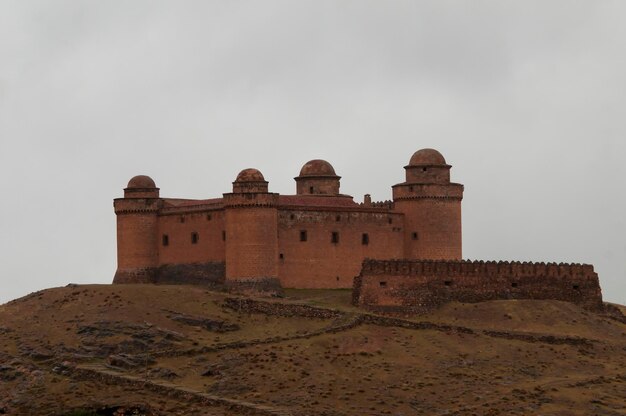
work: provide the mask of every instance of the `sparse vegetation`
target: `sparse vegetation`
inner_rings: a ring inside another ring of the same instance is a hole
[[[196,414],[233,415],[269,412],[304,415],[458,414],[524,415],[528,414],[615,415],[626,413],[624,401],[626,390],[626,325],[618,320],[585,311],[572,304],[553,301],[498,301],[475,304],[450,304],[426,316],[377,317],[351,307],[348,290],[287,290],[285,299],[258,299],[262,303],[228,300],[231,296],[196,287],[139,285],[91,285],[44,290],[0,307],[0,407],[7,414],[51,414],[66,416],[177,415]]]

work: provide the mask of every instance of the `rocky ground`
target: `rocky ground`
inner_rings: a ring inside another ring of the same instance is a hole
[[[41,291],[0,306],[0,414],[32,415],[462,415],[626,415],[626,325],[619,317],[598,315],[559,301],[498,301],[475,304],[450,304],[426,316],[387,317],[365,313],[349,305],[350,292],[341,290],[289,290],[285,299],[246,299],[195,287],[142,285],[75,285]]]

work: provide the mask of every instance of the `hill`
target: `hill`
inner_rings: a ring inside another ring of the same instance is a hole
[[[295,415],[626,415],[626,324],[618,319],[597,315],[567,303],[555,301],[497,301],[474,304],[453,303],[422,317],[387,317],[366,313],[351,306],[349,290],[288,290],[284,299],[252,299],[186,286],[129,285],[74,285],[37,292],[0,306],[0,413],[20,415]]]

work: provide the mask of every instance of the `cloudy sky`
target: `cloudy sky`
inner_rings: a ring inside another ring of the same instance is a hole
[[[452,180],[466,184],[463,205],[464,258],[594,263],[599,274],[605,300],[626,304],[626,24],[626,1],[550,1],[322,1],[54,1],[0,0],[0,303],[43,288],[71,283],[111,282],[116,267],[115,222],[112,203],[134,174],[150,174],[166,197],[209,198],[229,191],[238,170],[254,166],[263,172],[273,192],[295,193],[294,178],[305,161],[320,157],[331,162],[342,179],[342,190],[360,201],[366,192],[376,200],[391,199],[391,185],[403,181],[404,168],[413,152],[424,147],[438,148],[453,167]]]

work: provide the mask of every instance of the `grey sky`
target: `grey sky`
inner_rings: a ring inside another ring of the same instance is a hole
[[[453,166],[452,178],[466,185],[463,206],[464,257],[474,259],[586,262],[596,266],[606,300],[626,304],[626,197],[624,189],[626,150],[626,2],[622,1],[253,1],[51,1],[0,0],[0,261],[0,303],[39,289],[75,282],[111,282],[115,269],[115,217],[111,203],[134,174],[153,176],[164,197],[209,198],[229,191],[238,170],[254,166],[263,172],[273,192],[295,193],[294,177],[307,159],[323,158],[331,162],[342,179],[342,191],[358,199],[370,192],[375,200],[391,199],[391,185],[403,181],[403,168],[414,151],[424,147],[438,148]]]

